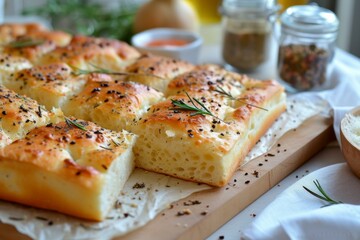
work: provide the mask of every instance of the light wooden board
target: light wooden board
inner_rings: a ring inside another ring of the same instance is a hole
[[[289,174],[300,166],[312,156],[324,147],[329,142],[334,139],[334,134],[332,128],[332,120],[319,116],[315,116],[304,123],[295,131],[291,131],[281,138],[278,143],[269,151],[270,155],[266,154],[255,159],[245,165],[238,170],[228,185],[222,188],[217,188],[193,194],[187,198],[174,203],[171,208],[165,210],[145,226],[122,237],[115,238],[116,240],[123,239],[127,240],[140,239],[155,239],[160,240],[165,239],[190,240],[203,239],[209,235],[272,187]],[[0,239],[15,239],[24,240],[29,238],[19,233],[11,226],[4,224],[0,224]],[[192,212],[189,215],[177,216],[177,213],[188,208]],[[190,205],[195,201],[201,202],[199,204]]]

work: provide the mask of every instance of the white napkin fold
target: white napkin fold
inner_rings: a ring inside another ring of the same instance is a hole
[[[303,178],[287,189],[280,195],[268,206],[264,210],[257,218],[250,227],[243,232],[244,239],[314,239],[320,240],[345,239],[360,239],[360,205],[355,205],[360,203],[360,180],[353,175],[351,171],[345,163],[342,163],[323,168],[312,173]],[[345,203],[325,207],[321,207],[327,203],[319,199],[306,192],[303,188],[303,185],[314,191],[318,191],[313,182],[317,178],[325,191],[332,197]]]

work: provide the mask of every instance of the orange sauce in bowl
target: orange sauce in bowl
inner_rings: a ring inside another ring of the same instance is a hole
[[[173,46],[178,47],[186,45],[190,43],[188,40],[178,39],[155,39],[157,40],[153,40],[147,43],[146,46],[151,47],[156,47]]]

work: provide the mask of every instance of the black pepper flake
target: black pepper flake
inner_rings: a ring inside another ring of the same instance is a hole
[[[244,184],[249,184],[250,182],[250,180],[248,180],[244,182],[246,183]]]
[[[5,110],[1,112],[3,113],[1,114],[6,115],[7,114]]]
[[[135,183],[132,188],[135,189],[140,189],[145,188],[145,183],[141,182],[143,183]]]
[[[268,153],[267,156],[272,157],[276,156],[275,155],[271,153]]]
[[[226,238],[222,235],[220,236],[219,237],[220,240],[224,239]]]
[[[101,88],[95,88],[90,92],[93,93],[100,92],[101,90]]]
[[[189,200],[189,201],[183,203],[184,206],[188,206],[197,205],[201,204],[201,202],[197,200],[191,201],[193,200]]]
[[[103,164],[101,165],[104,170],[107,170],[108,169],[106,165]]]
[[[206,211],[202,211],[204,212],[199,213],[203,216],[207,215],[208,212]]]
[[[75,143],[75,141],[71,141],[70,144],[70,145],[74,145]]]
[[[187,135],[191,138],[195,137],[194,136],[191,132]]]
[[[263,164],[261,163],[259,163],[258,166],[263,166]]]
[[[86,138],[90,138],[88,139],[92,138],[92,135],[88,133],[85,134]]]
[[[251,174],[254,175],[257,179],[259,175],[259,172],[255,170],[253,170],[255,171]]]

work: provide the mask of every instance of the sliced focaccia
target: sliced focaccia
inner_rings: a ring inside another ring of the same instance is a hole
[[[6,54],[0,54],[0,84],[6,85],[9,82],[11,82],[12,77],[16,71],[32,67],[32,65],[30,61],[22,57],[13,56]]]
[[[148,170],[166,174],[188,180],[205,183],[216,186],[222,186],[226,184],[246,155],[258,140],[285,109],[285,96],[283,87],[273,81],[257,81],[252,79],[239,77],[236,84],[234,78],[218,78],[214,72],[200,70],[173,80],[180,84],[172,86],[167,92],[180,91],[178,95],[168,97],[167,101],[153,105],[132,130],[140,136],[134,149],[135,153],[137,166]],[[192,78],[194,76],[198,76],[193,79],[184,79],[184,77]],[[195,78],[200,81],[192,82]]]
[[[134,73],[127,76],[127,80],[132,81],[138,82],[151,87],[160,91],[164,92],[170,80],[178,75],[191,70],[195,67],[191,64],[181,60],[177,60],[161,56],[151,55],[147,54],[140,57],[132,64],[127,67],[126,71],[130,73]]]
[[[45,31],[47,30],[43,25],[35,23],[6,23],[0,25],[0,44],[6,44],[13,41],[19,37],[26,35],[32,32]]]
[[[0,125],[1,133],[2,137],[0,137],[0,146],[3,146],[13,141],[23,137],[31,130],[36,127],[45,125],[52,121],[56,121],[56,116],[52,113],[48,112],[45,108],[32,99],[18,94],[0,85]]]
[[[93,74],[81,92],[72,96],[63,108],[65,114],[92,121],[106,128],[114,130],[129,129],[130,125],[139,120],[149,107],[163,99],[163,94],[147,86],[137,83],[118,80],[113,80],[109,75],[97,74]]]
[[[16,72],[5,85],[9,88],[17,92],[28,96],[36,100],[50,110],[54,107],[58,108],[63,106],[68,99],[70,95],[75,94],[81,90],[86,81],[86,76],[76,76],[72,73],[72,69],[64,63],[52,64],[37,66],[31,68]]]
[[[41,208],[53,210],[79,217],[92,220],[103,220],[114,203],[124,184],[134,168],[133,154],[131,149],[136,139],[135,135],[125,132],[116,132],[104,129],[89,122],[66,118],[65,121],[36,128],[30,132],[23,138],[16,141],[0,150],[0,198],[7,200]]]
[[[64,62],[73,67],[81,69],[87,69],[102,68],[114,71],[119,71],[123,70],[125,66],[135,59],[140,56],[137,50],[126,43],[115,40],[109,39],[80,36],[75,36],[67,46],[57,48],[53,51],[43,56],[39,64],[46,64]]]

